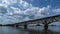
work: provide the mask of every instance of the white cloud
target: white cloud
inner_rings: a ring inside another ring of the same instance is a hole
[[[56,8],[56,9],[51,10],[54,11],[58,14],[60,14],[60,8]]]
[[[1,18],[0,22],[2,22],[2,24],[5,24],[6,21],[7,23],[10,22],[17,22],[27,20],[39,18],[48,16],[53,15],[59,13],[60,13],[60,8],[54,9],[50,9],[53,8],[49,5],[45,7],[40,8],[38,7],[33,7],[32,4],[27,3],[26,1],[20,0],[11,0],[7,1],[9,0],[5,0],[1,3],[3,4],[0,4],[0,6],[1,6],[5,7],[7,11],[6,12],[8,13],[3,14],[2,15],[0,11],[0,17],[1,15],[0,20]],[[17,8],[13,6],[10,6],[15,3],[19,5],[17,5],[18,7]],[[21,7],[23,7],[21,8],[26,10],[21,10],[20,6]],[[2,9],[1,11],[3,11]],[[1,8],[0,7],[0,9],[1,9]],[[7,20],[4,20],[5,19]]]

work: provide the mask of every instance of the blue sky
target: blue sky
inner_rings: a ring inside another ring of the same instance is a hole
[[[33,6],[38,7],[47,7],[45,6],[50,5],[55,8],[56,6],[56,8],[59,7],[60,9],[60,0],[24,0],[27,1],[29,4],[30,2]]]
[[[53,15],[60,14],[60,3],[59,5],[60,1],[60,0],[0,0],[0,24],[5,24],[14,23],[18,22],[25,21],[29,20],[34,19],[45,17],[47,17]],[[5,20],[4,21],[4,19],[5,19]]]

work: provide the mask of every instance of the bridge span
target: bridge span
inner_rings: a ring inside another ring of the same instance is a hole
[[[39,23],[44,24],[44,27],[48,27],[48,24],[55,23],[53,22],[60,21],[60,15],[54,15],[56,16],[51,16],[43,18],[31,20],[22,22],[15,23],[14,26],[18,27],[19,26],[24,26],[24,28],[27,28],[27,25],[32,24],[41,24]]]

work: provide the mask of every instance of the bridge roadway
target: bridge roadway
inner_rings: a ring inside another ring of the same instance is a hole
[[[48,24],[53,23],[57,21],[60,21],[60,15],[54,15],[56,16],[51,16],[43,18],[31,20],[22,22],[15,23],[14,26],[18,27],[19,26],[24,26],[24,28],[27,28],[27,25],[30,24],[40,24],[40,23],[44,24],[44,27],[48,27]]]

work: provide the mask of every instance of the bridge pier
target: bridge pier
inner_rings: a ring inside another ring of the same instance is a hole
[[[16,27],[18,27],[18,25],[13,25]]]
[[[27,29],[27,23],[24,24],[24,29]]]
[[[48,30],[48,24],[44,24],[44,28],[46,29],[47,28]]]
[[[24,27],[24,29],[27,29],[27,24],[25,24]]]
[[[15,26],[18,27],[18,25]]]

